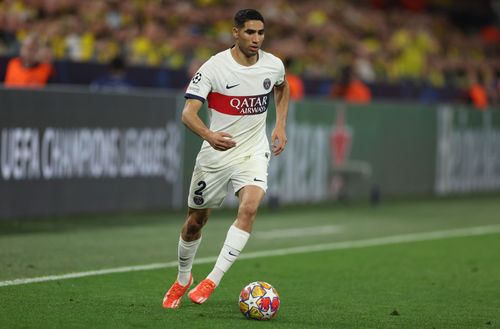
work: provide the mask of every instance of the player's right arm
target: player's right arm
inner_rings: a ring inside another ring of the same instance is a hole
[[[219,151],[225,151],[236,146],[236,143],[232,140],[232,136],[230,134],[223,132],[215,132],[210,130],[201,119],[198,114],[203,104],[199,99],[187,99],[182,114],[182,122],[192,131],[205,140],[215,149]]]

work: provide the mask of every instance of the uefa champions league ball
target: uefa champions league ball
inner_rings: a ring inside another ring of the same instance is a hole
[[[280,305],[280,299],[278,293],[274,287],[267,283],[262,281],[256,281],[258,282],[253,282],[244,287],[239,296],[239,304],[240,310],[245,317],[249,319],[262,320],[270,320],[276,315]]]

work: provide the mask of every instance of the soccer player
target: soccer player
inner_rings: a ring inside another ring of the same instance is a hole
[[[217,54],[204,63],[192,79],[185,94],[186,100],[181,119],[185,125],[204,140],[193,171],[188,200],[188,216],[182,228],[178,246],[178,277],[165,296],[163,302],[164,308],[178,308],[181,299],[193,282],[191,271],[195,255],[201,240],[201,230],[208,220],[211,210],[221,205],[227,193],[227,185],[231,183],[239,202],[237,218],[229,229],[223,246],[213,270],[187,295],[194,303],[201,304],[207,300],[243,249],[249,238],[259,205],[267,188],[267,174],[270,157],[270,149],[266,134],[266,117],[271,93],[274,89],[276,112],[276,124],[271,135],[272,152],[276,157],[284,150],[287,140],[285,129],[289,98],[289,88],[285,79],[285,70],[282,61],[271,54],[261,50],[265,32],[264,17],[257,11],[250,8],[236,12],[232,32],[235,42],[231,48]],[[209,104],[210,129],[205,125],[197,114],[205,101]]]

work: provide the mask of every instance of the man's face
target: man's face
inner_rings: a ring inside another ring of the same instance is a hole
[[[248,57],[256,56],[260,48],[264,39],[264,23],[259,20],[251,20],[246,22],[242,28],[233,28],[233,35],[236,41],[236,46]]]
[[[22,59],[25,63],[26,64],[30,65],[37,61],[38,50],[39,50],[38,44],[34,38],[30,37],[28,37],[23,43],[21,47],[20,54],[20,55]]]

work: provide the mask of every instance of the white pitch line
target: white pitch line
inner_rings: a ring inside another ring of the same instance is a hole
[[[360,240],[355,240],[304,246],[262,251],[243,253],[239,256],[239,259],[251,259],[265,257],[315,252],[357,248],[424,241],[460,237],[474,236],[500,233],[500,225],[492,225],[449,230],[435,231],[409,234],[397,235],[375,238]],[[0,281],[0,287],[61,280],[109,274],[169,268],[178,266],[176,261],[165,263],[157,263],[142,265],[122,267],[98,270],[72,273],[31,278],[24,278],[4,281]],[[194,264],[204,264],[214,262],[217,258],[216,256],[196,259]]]
[[[341,232],[340,226],[334,225],[328,225],[324,226],[318,226],[298,228],[283,229],[279,229],[264,231],[260,231],[252,233],[252,237],[259,239],[268,239],[287,238],[298,237],[311,236],[328,235]]]

